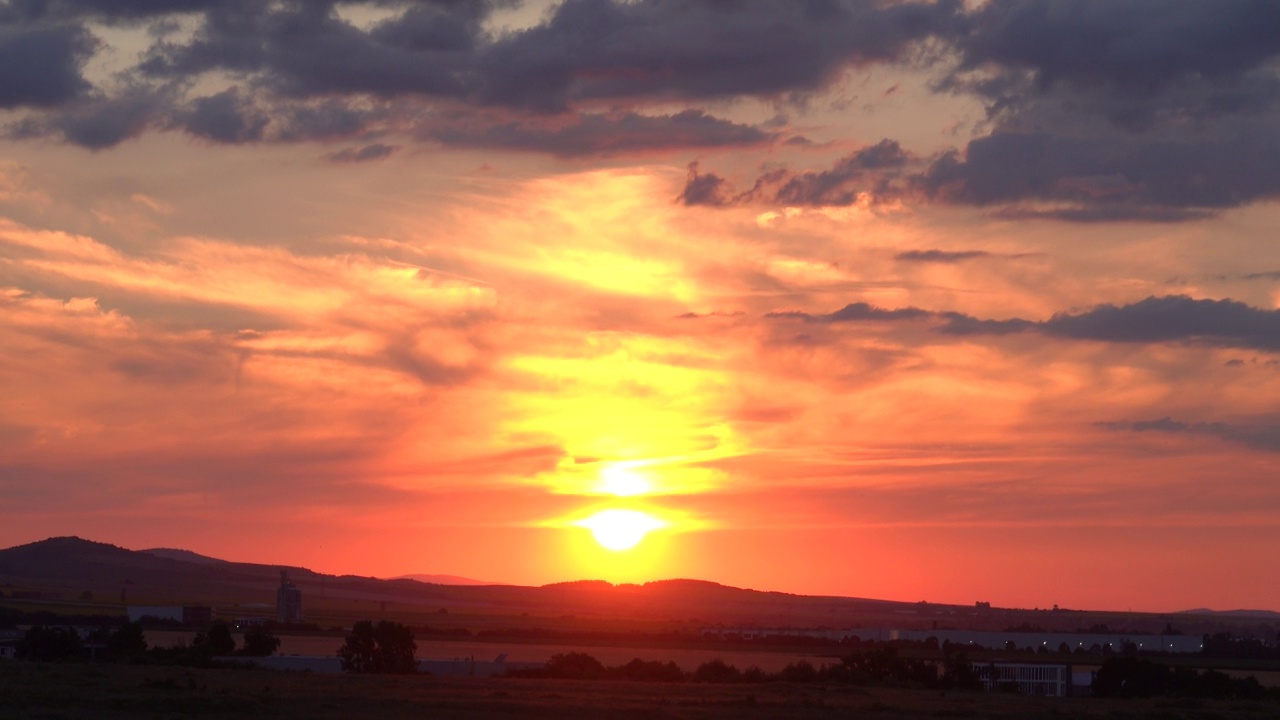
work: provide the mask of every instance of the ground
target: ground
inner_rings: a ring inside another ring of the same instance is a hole
[[[1280,705],[1270,702],[1143,700],[1111,700],[1091,698],[1041,698],[861,687],[778,684],[755,685],[660,684],[402,676],[334,676],[249,670],[194,670],[166,667],[0,662],[0,707],[6,720],[33,719],[46,720],[112,718],[375,718],[379,719],[600,718],[623,720],[646,718],[735,719],[860,717],[902,719],[959,717],[1008,719],[1037,718],[1117,720],[1268,720],[1280,716]]]

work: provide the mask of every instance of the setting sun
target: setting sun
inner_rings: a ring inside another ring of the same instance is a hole
[[[666,526],[663,522],[645,513],[637,511],[613,509],[599,512],[580,522],[581,526],[589,529],[598,543],[604,548],[614,551],[622,551],[634,548],[650,531]]]

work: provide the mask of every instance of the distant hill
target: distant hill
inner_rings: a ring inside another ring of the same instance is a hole
[[[477,580],[459,576],[443,574],[409,574],[388,579],[395,580],[411,580],[423,583],[446,585],[476,586],[491,585],[502,585],[505,583]]]
[[[1218,611],[1206,608],[1200,608],[1180,612],[1184,615],[1229,617],[1236,618],[1251,618],[1271,620],[1280,620],[1280,612],[1267,610],[1245,609],[1241,609],[1225,611]]]
[[[704,626],[944,629],[1003,630],[1028,624],[1052,631],[1072,631],[1102,623],[1122,632],[1161,632],[1171,620],[1185,634],[1226,631],[1267,621],[1280,623],[1280,613],[1265,611],[1194,611],[1180,615],[1074,610],[1026,610],[842,597],[810,596],[736,588],[702,580],[678,579],[616,585],[601,581],[575,581],[535,587],[488,584],[451,576],[421,575],[390,579],[318,573],[305,568],[225,561],[181,549],[161,548],[137,551],[74,537],[59,537],[0,550],[0,603],[32,608],[66,607],[68,612],[123,613],[125,604],[209,604],[223,617],[271,616],[282,569],[303,593],[304,618],[323,627],[348,626],[355,619],[389,617],[434,627],[523,628],[533,633],[551,627],[593,632],[623,628],[639,632],[665,633],[676,627],[691,633]]]
[[[152,556],[199,564],[212,565],[226,564],[228,561],[223,560],[202,555],[188,550],[165,548],[155,548],[137,551]]]

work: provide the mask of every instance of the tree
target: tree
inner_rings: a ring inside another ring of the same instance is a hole
[[[17,658],[48,662],[67,659],[79,656],[83,651],[83,644],[77,633],[71,629],[38,625],[31,627],[16,647]]]
[[[244,644],[241,654],[253,657],[265,657],[273,654],[278,650],[281,641],[271,633],[271,631],[259,623],[250,627],[244,635]]]
[[[356,623],[338,653],[343,671],[361,673],[416,673],[416,661],[414,656],[417,647],[414,635],[411,629],[399,623],[388,621],[379,621],[376,625],[369,620]]]
[[[130,622],[121,626],[109,635],[106,642],[107,648],[111,656],[118,659],[129,659],[138,657],[145,653],[148,647],[141,623]]]
[[[603,677],[605,673],[605,668],[597,659],[588,654],[576,652],[557,654],[551,657],[546,666],[548,676],[557,678],[595,680]]]
[[[231,633],[230,627],[224,622],[215,622],[210,628],[206,636],[206,643],[207,649],[212,656],[229,656],[235,651],[235,641]]]

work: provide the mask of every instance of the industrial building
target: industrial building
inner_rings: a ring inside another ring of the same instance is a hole
[[[287,571],[282,569],[280,573],[281,583],[277,593],[276,620],[281,624],[297,624],[302,622],[302,591],[288,579]]]

